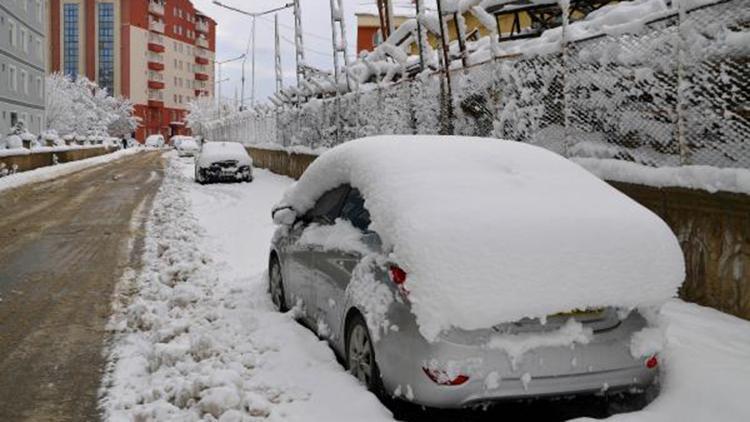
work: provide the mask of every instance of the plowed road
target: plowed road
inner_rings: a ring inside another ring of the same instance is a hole
[[[85,421],[98,419],[97,395],[105,362],[103,352],[106,339],[105,326],[110,313],[110,301],[115,284],[126,267],[137,267],[143,219],[162,180],[162,158],[158,152],[135,154],[113,162],[91,168],[48,182],[30,185],[0,193],[0,360],[0,421]]]

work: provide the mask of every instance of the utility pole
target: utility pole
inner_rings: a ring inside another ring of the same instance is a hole
[[[445,111],[441,117],[442,125],[441,130],[442,134],[452,134],[453,128],[452,92],[450,74],[450,63],[448,47],[446,39],[446,26],[444,20],[444,16],[442,12],[442,0],[437,0],[438,17],[439,19],[441,44],[443,52],[443,64],[445,75],[446,87],[441,90],[441,110]]]
[[[415,3],[416,8],[417,24],[417,32],[418,44],[420,63],[420,70],[424,70],[425,66],[425,47],[422,43],[425,41],[424,36],[422,25],[420,18],[422,13],[425,9],[424,8],[423,0],[416,0]]]
[[[294,0],[293,5],[294,5],[295,33],[295,48],[296,62],[297,84],[297,88],[301,90],[302,81],[305,76],[305,63],[304,50],[302,26],[302,19],[300,5],[300,0]]]
[[[389,37],[393,30],[393,25],[392,18],[393,16],[392,5],[389,0],[377,0],[377,5],[379,16],[380,22],[380,26],[382,41],[384,41]]]
[[[298,19],[296,18],[299,0],[295,0],[294,3],[286,3],[285,5],[261,12],[252,13],[235,7],[226,5],[216,0],[212,2],[218,6],[252,17],[251,39],[252,57],[251,61],[252,71],[251,94],[251,107],[255,106],[255,56],[256,32],[256,18],[268,14],[280,11],[291,7],[295,7],[295,21]],[[244,91],[244,68],[245,60],[243,60],[242,93],[242,108],[244,108]]]
[[[278,16],[276,13],[274,16],[274,24],[275,34],[274,32],[275,40],[275,67],[276,89],[276,94],[280,93],[283,88],[283,77],[281,60],[280,39]]]
[[[444,16],[442,12],[442,0],[437,0],[437,5],[440,28],[441,45],[443,53],[443,62],[445,75],[448,85],[448,90],[450,94],[450,65],[449,52],[447,43],[446,38],[446,31],[444,19]]]
[[[332,40],[334,75],[337,94],[339,90],[338,86],[341,72],[340,69],[339,54],[343,57],[344,68],[348,68],[349,62],[347,54],[346,33],[342,0],[330,0],[331,16]],[[344,77],[346,78],[347,90],[350,89],[348,74],[344,73]]]

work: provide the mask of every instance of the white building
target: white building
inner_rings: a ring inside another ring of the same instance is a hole
[[[44,128],[45,86],[45,61],[46,39],[44,0],[0,0],[0,138],[8,133],[18,120],[24,121],[28,130],[38,135]]]

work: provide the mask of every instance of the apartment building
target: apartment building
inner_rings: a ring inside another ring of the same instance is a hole
[[[43,130],[44,124],[45,91],[44,87],[45,65],[45,42],[46,34],[44,18],[44,0],[1,0],[0,5],[0,138],[8,134],[11,128],[20,120],[24,121],[27,129],[37,134]]]
[[[140,124],[135,137],[142,142],[149,134],[161,134],[168,137],[179,134],[190,134],[184,123],[189,101],[198,96],[213,95],[216,22],[196,9],[189,0],[49,0],[50,33],[49,72],[60,71],[72,76],[84,75],[112,93],[130,98],[134,103]]]

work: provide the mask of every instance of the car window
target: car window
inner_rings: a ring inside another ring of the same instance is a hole
[[[350,189],[349,185],[343,185],[328,191],[320,197],[313,208],[306,214],[305,218],[306,222],[315,222],[321,224],[332,224],[339,213],[343,199]]]
[[[344,202],[340,214],[341,218],[345,219],[351,222],[353,226],[364,232],[367,231],[370,224],[370,214],[364,205],[364,199],[357,188],[350,189]]]

